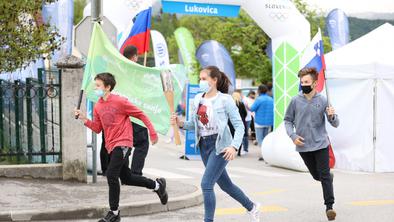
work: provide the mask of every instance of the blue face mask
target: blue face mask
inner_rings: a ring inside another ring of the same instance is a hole
[[[208,81],[204,80],[200,80],[199,87],[200,87],[200,91],[206,93],[210,91],[211,87],[209,85]]]
[[[100,89],[97,89],[93,92],[95,92],[96,96],[101,97],[103,97],[105,93],[104,90]]]

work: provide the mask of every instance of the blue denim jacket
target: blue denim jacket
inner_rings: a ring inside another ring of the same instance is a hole
[[[218,92],[218,96],[213,102],[214,110],[218,120],[218,127],[219,131],[218,136],[216,142],[216,154],[218,155],[222,152],[224,148],[231,146],[237,149],[241,145],[244,133],[244,126],[238,111],[238,109],[233,99],[230,95]],[[200,136],[198,130],[198,118],[197,113],[200,102],[203,94],[201,92],[195,96],[194,101],[192,105],[192,115],[189,121],[184,122],[183,128],[187,130],[195,130],[195,140],[196,144],[195,147],[198,147]],[[228,124],[229,118],[235,130],[234,139],[232,136]]]

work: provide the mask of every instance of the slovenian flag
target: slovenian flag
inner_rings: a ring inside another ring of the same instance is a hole
[[[324,57],[324,48],[320,29],[319,29],[317,34],[315,35],[310,43],[305,49],[301,58],[301,67],[317,68],[315,69],[319,72],[318,80],[318,84],[316,89],[319,93],[320,92],[324,89],[325,81],[325,74],[324,72],[326,68]]]
[[[152,4],[144,6],[137,15],[134,23],[124,32],[120,41],[121,43],[120,52],[123,53],[124,48],[127,46],[132,45],[136,46],[138,50],[138,54],[143,54],[149,51],[150,43],[151,16],[152,10]]]

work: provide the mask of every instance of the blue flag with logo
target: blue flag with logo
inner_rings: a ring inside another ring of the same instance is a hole
[[[229,89],[229,93],[232,93],[234,91],[236,82],[236,75],[233,62],[231,58],[230,54],[224,46],[218,42],[214,40],[209,40],[202,43],[197,50],[196,53],[197,60],[199,61],[202,68],[209,66],[214,66],[218,67],[221,71],[225,73],[230,80],[231,81],[231,85]]]
[[[332,47],[333,50],[337,49],[345,45],[349,42],[349,23],[347,15],[341,10],[339,9],[333,9],[328,15],[326,19],[326,26],[328,34],[329,35]]]

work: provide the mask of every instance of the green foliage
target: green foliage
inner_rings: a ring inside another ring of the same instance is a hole
[[[178,19],[174,14],[163,14],[153,19],[152,28],[161,32],[166,39],[168,45],[171,63],[178,63],[178,49],[173,32],[179,27],[186,27],[192,32],[197,48],[203,41],[210,40],[215,40],[223,44],[230,53],[234,63],[237,78],[250,78],[255,80],[256,84],[272,81],[272,67],[271,62],[267,56],[265,50],[269,41],[269,37],[261,29],[245,12],[241,10],[240,15],[236,18],[209,17],[197,16],[183,16]],[[324,35],[325,20],[322,12],[308,7],[306,3],[302,0],[294,0],[295,5],[311,24],[311,36],[315,35],[319,27]],[[326,53],[332,50],[327,36],[323,36],[324,45]]]
[[[329,37],[324,35],[325,25],[325,17],[323,11],[316,9],[315,9],[308,7],[307,3],[304,2],[304,0],[293,0],[293,2],[297,8],[305,17],[309,22],[311,27],[311,36],[313,37],[317,32],[319,28],[320,28],[324,45],[324,49],[325,53],[332,51],[332,49]]]
[[[392,20],[372,20],[362,19],[351,17],[349,17],[349,24],[350,40],[354,40],[364,35],[382,25],[386,23],[387,22],[393,25],[394,25],[394,21]]]
[[[197,47],[206,40],[215,40],[223,44],[230,53],[233,60],[237,77],[252,78],[260,82],[264,82],[271,81],[271,63],[265,52],[269,38],[245,12],[241,11],[240,16],[236,18],[208,17],[198,16],[183,16],[178,20],[175,15],[161,14],[161,21],[170,19],[172,21],[159,23],[155,22],[152,23],[152,28],[161,32],[165,36],[169,49],[171,63],[178,63],[178,48],[173,33],[177,27],[184,27],[189,29],[192,33]],[[241,49],[236,51],[231,49],[235,46]]]
[[[73,24],[75,25],[79,23],[83,18],[83,13],[84,7],[85,7],[87,3],[86,0],[74,0],[74,13]]]
[[[33,62],[44,54],[50,55],[50,53],[58,49],[64,39],[60,37],[56,29],[48,24],[44,24],[42,20],[41,11],[43,2],[48,3],[54,2],[54,0],[17,0],[13,1],[0,1],[0,56],[0,72],[8,72],[16,69],[25,67],[31,62]]]
[[[152,28],[161,32],[166,39],[169,49],[171,63],[178,63],[178,48],[173,33],[177,27],[186,27],[192,32],[197,48],[203,41],[210,40],[215,40],[223,44],[230,53],[234,63],[237,78],[250,78],[255,80],[256,84],[272,81],[272,67],[271,62],[265,52],[269,41],[269,37],[264,32],[242,9],[240,15],[236,18],[209,17],[197,16],[183,16],[177,19],[175,15],[167,14],[163,14],[156,18],[152,24]],[[325,19],[322,11],[309,8],[307,4],[302,0],[293,0],[295,5],[311,24],[311,36],[315,36],[319,27],[324,35],[325,28]],[[331,50],[331,45],[327,36],[323,36],[324,47],[327,54]]]

